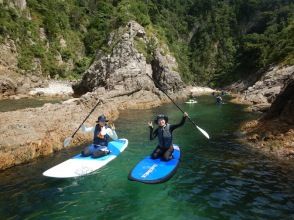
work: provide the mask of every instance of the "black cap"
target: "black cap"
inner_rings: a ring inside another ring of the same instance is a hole
[[[108,121],[104,115],[100,115],[97,120],[96,122],[98,123],[99,122],[108,122]]]
[[[154,121],[157,125],[159,119],[164,119],[167,124],[168,120],[168,117],[166,115],[161,114],[157,115]]]

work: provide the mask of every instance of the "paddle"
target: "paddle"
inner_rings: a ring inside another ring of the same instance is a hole
[[[179,110],[183,113],[185,112],[173,101],[173,100],[160,86],[156,81],[154,81],[152,77],[151,77],[147,74],[146,74],[154,83],[162,92],[166,95]],[[208,139],[210,138],[208,133],[204,130],[198,126],[193,122],[189,116],[188,117],[188,118],[193,125]]]
[[[101,103],[101,100],[99,100],[92,110],[90,112],[79,126],[71,136],[66,138],[64,141],[64,147],[67,147],[68,146],[75,135],[80,128],[89,117],[100,103]]]

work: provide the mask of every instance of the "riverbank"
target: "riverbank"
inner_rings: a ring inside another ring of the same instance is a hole
[[[69,97],[73,95],[72,83],[69,81],[61,81],[53,80],[48,82],[48,87],[39,88],[41,87],[33,88],[29,93],[29,95],[36,96],[54,96]]]
[[[214,92],[218,92],[217,91],[211,88],[207,87],[194,86],[194,88],[193,86],[190,90],[191,94],[192,97],[196,97],[202,95],[210,95]]]
[[[272,157],[272,156],[284,161],[286,160],[294,162],[294,131],[293,126],[279,120],[261,122],[257,120],[254,120],[243,123],[241,127],[241,131],[245,134],[245,138],[239,139],[243,144],[248,144],[254,148],[255,148],[262,152],[268,156]]]
[[[30,88],[25,91],[19,92],[15,94],[6,95],[1,97],[0,100],[17,100],[27,98],[33,98],[37,97],[52,98],[56,97],[57,98],[67,99],[72,98],[73,92],[72,86],[73,82],[66,80],[48,80],[45,85],[40,86],[38,87]]]
[[[24,89],[20,88],[13,93],[4,93],[0,96],[0,100],[16,100],[28,98],[42,97],[46,98],[54,98],[54,97],[58,98],[67,99],[72,98],[73,94],[73,91],[72,86],[73,82],[66,80],[48,80],[47,79],[46,84],[40,85],[36,87],[31,87],[24,90]],[[0,82],[0,83],[0,84],[4,82]]]
[[[118,117],[121,110],[132,109],[147,109],[159,106],[170,101],[164,94],[154,87],[155,93],[151,91],[126,91],[122,93],[116,90],[106,91],[103,87],[91,93],[88,93],[79,98],[70,99],[58,104],[46,104],[42,107],[25,109],[16,111],[0,113],[0,123],[3,125],[0,129],[0,170],[24,163],[36,158],[47,155],[59,150],[63,149],[63,142],[65,138],[70,136],[79,125],[94,106],[99,99],[101,102],[96,109],[84,124],[91,125],[96,121],[98,115],[105,114],[111,121],[115,121]],[[199,88],[195,87],[187,87],[175,94],[170,94],[173,99],[178,100],[182,100],[188,98],[192,93],[196,96],[203,95],[205,89],[209,93],[210,89]],[[78,132],[72,142],[72,146],[86,143],[92,140],[92,135]],[[197,89],[199,93],[195,92]]]
[[[27,162],[38,157],[48,155],[63,148],[63,140],[67,137],[71,136],[73,132],[79,125],[94,106],[99,99],[101,102],[86,122],[86,124],[91,125],[96,121],[98,115],[105,114],[109,119],[113,121],[118,118],[120,110],[127,109],[145,109],[158,106],[169,101],[160,91],[156,91],[162,95],[158,96],[150,91],[127,91],[123,93],[114,90],[105,92],[105,88],[100,88],[94,92],[88,93],[80,98],[67,100],[61,104],[46,104],[42,107],[25,109],[11,112],[6,112],[0,113],[0,122],[2,125],[0,129],[0,170],[8,168],[12,166]],[[90,141],[92,137],[78,132],[73,141],[72,146],[85,143]],[[170,95],[175,99],[184,99],[190,95],[190,89],[184,89],[176,94]]]

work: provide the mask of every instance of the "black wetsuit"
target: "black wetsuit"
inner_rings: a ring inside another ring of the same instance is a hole
[[[173,152],[173,145],[172,141],[173,137],[172,136],[172,132],[177,128],[181,126],[185,123],[186,117],[183,117],[180,123],[175,125],[167,124],[163,127],[159,127],[153,131],[153,127],[150,127],[150,140],[152,140],[156,137],[158,137],[158,141],[159,141],[158,145],[151,155],[152,159],[156,159],[162,156],[163,159],[167,161],[167,160],[171,159],[171,156]]]
[[[218,104],[222,104],[223,102],[221,97],[219,96],[217,96],[216,99],[216,103]]]

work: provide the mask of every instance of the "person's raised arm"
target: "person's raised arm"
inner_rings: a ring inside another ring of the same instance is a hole
[[[94,134],[95,127],[87,127],[83,124],[80,129],[82,129],[80,130],[84,133],[93,132]]]
[[[154,132],[153,130],[153,126],[152,122],[149,122],[148,125],[149,125],[150,133],[150,140],[156,139],[154,138],[156,137],[158,133],[158,129],[157,128]]]
[[[185,111],[181,121],[180,122],[180,123],[172,125],[170,125],[170,127],[171,131],[172,131],[181,126],[184,125],[185,122],[187,117],[188,117],[188,115]]]
[[[116,133],[114,124],[112,124],[109,126],[111,127],[106,129],[106,133],[114,140],[117,140],[118,138],[118,137]]]

